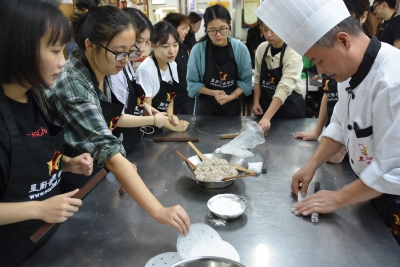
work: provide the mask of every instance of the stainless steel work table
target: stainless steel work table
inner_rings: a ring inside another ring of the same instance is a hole
[[[400,249],[373,207],[369,202],[347,207],[329,215],[320,215],[320,222],[316,225],[312,224],[309,217],[296,216],[289,210],[296,198],[290,192],[291,178],[295,171],[305,164],[317,147],[318,143],[292,139],[292,133],[314,128],[316,119],[298,119],[296,120],[274,120],[265,143],[256,149],[269,149],[270,155],[267,174],[236,180],[234,184],[224,189],[215,190],[202,188],[193,181],[183,176],[181,169],[182,160],[175,154],[176,149],[187,156],[195,155],[194,151],[185,143],[154,143],[151,137],[146,137],[146,145],[140,144],[134,152],[128,156],[129,160],[137,162],[140,175],[149,188],[164,206],[181,205],[188,213],[192,223],[208,222],[206,201],[213,196],[220,193],[235,193],[248,199],[249,207],[243,216],[228,222],[226,226],[220,226],[215,228],[223,239],[231,243],[237,250],[241,258],[241,263],[248,267],[305,266],[397,266],[400,259]],[[171,227],[162,225],[153,220],[127,195],[119,197],[117,192],[120,185],[110,173],[84,200],[81,209],[70,219],[65,222],[48,242],[21,266],[144,266],[149,259],[158,254],[176,250],[177,231]],[[320,181],[322,189],[336,190],[356,179],[348,164],[325,164],[317,171],[309,190],[311,194],[315,181]],[[218,135],[208,135],[195,131],[190,127],[186,133],[175,133],[167,132],[166,136],[200,136],[200,142],[195,144],[204,154],[212,151],[231,140],[220,140]],[[192,123],[196,117],[186,116]]]

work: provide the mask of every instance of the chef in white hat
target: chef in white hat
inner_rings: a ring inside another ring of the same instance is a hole
[[[309,215],[315,212],[320,213],[332,212],[342,207],[378,197],[383,193],[390,194],[382,196],[390,202],[381,201],[388,214],[394,212],[386,210],[390,206],[400,214],[400,205],[392,206],[388,203],[400,203],[400,122],[400,77],[398,70],[400,59],[400,50],[365,35],[358,20],[351,17],[342,0],[265,0],[255,13],[263,21],[293,49],[316,64],[318,72],[327,74],[337,80],[338,84],[339,101],[336,105],[330,124],[324,133],[318,148],[307,164],[293,175],[291,189],[297,195],[301,183],[301,194],[305,196],[309,184],[318,168],[339,151],[344,144],[348,150],[350,164],[359,179],[337,191],[321,191],[300,201],[293,209],[296,214]],[[387,222],[389,228],[397,222]],[[397,234],[396,240],[400,240]]]

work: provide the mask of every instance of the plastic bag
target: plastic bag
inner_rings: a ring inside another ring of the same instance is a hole
[[[244,130],[241,134],[226,144],[215,150],[215,153],[233,154],[244,158],[253,156],[254,154],[247,150],[249,148],[253,148],[259,144],[261,144],[265,142],[264,132],[260,125],[253,121],[248,121]]]

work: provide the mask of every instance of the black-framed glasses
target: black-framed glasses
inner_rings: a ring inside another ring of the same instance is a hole
[[[229,27],[224,27],[217,30],[217,29],[208,30],[207,33],[211,35],[215,35],[213,36],[217,35],[218,32],[222,35],[226,34],[229,30]]]
[[[380,2],[380,3],[375,4],[377,5],[372,5],[370,8],[371,12],[373,13],[375,11],[376,7],[382,4],[384,2]]]
[[[138,54],[140,50],[135,43],[135,46],[134,44],[135,50],[127,52],[116,52],[111,50],[104,46],[100,44],[97,44],[100,46],[105,49],[109,52],[115,55],[115,59],[119,61],[122,60],[123,60],[128,56],[129,58],[133,58],[134,57]]]

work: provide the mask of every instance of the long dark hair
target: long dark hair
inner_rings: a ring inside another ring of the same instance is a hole
[[[100,0],[77,0],[75,16],[72,20],[73,33],[74,39],[81,51],[85,52],[86,49],[85,44],[85,40],[88,39],[94,44],[99,44],[106,41],[106,48],[116,35],[132,27],[137,32],[128,14],[114,6],[97,6]]]
[[[52,4],[37,0],[14,0],[10,1],[0,1],[0,82],[5,84],[16,83],[24,87],[28,85],[33,87],[48,86],[45,82],[41,74],[41,69],[39,57],[40,45],[40,40],[47,34],[49,34],[48,46],[58,43],[64,44],[71,40],[71,30],[68,21],[62,13]]]
[[[204,24],[205,30],[206,32],[207,30],[207,27],[210,22],[216,19],[219,19],[225,21],[229,26],[230,29],[231,27],[231,17],[229,12],[226,8],[221,5],[216,5],[209,7],[207,7],[204,14]],[[210,40],[208,35],[207,32],[206,33],[206,35],[202,37],[198,42]]]
[[[361,25],[366,35],[371,36],[375,36],[376,34],[375,30],[373,26],[371,17],[369,12],[370,8],[369,0],[344,0],[344,2],[348,10],[352,16],[359,20],[363,15],[366,12],[368,12],[367,18],[365,22]]]
[[[125,8],[122,10],[128,13],[128,14],[131,18],[134,25],[140,33],[142,33],[146,30],[149,30],[150,32],[153,30],[153,26],[151,22],[145,14],[139,10],[135,8]]]

